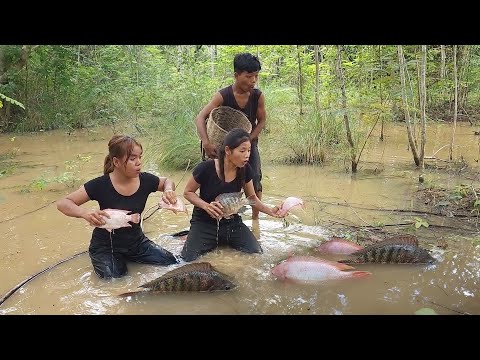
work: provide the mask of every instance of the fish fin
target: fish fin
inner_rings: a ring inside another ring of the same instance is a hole
[[[112,229],[105,229],[110,233],[112,233]]]
[[[130,213],[132,211],[130,210],[114,209],[110,209],[111,208],[107,209],[103,209],[106,210],[110,210],[115,211],[122,212],[126,214]]]
[[[390,237],[383,241],[379,242],[379,244],[381,244],[385,245],[385,244],[412,245],[418,247],[418,240],[416,236],[414,235],[406,234],[402,234],[400,235],[395,235]]]
[[[367,271],[354,271],[349,273],[352,275],[350,276],[355,277],[363,277],[373,274]]]
[[[351,270],[355,268],[351,266],[341,262],[331,262],[332,264],[333,265],[340,270]]]
[[[134,213],[136,214],[131,214],[131,219],[130,221],[137,224],[140,222],[141,218],[139,213]]]
[[[238,211],[238,213],[242,213],[246,211],[247,209],[247,207],[246,206],[242,206]]]
[[[138,291],[127,292],[119,294],[118,296],[121,297],[135,296],[141,293],[143,293],[147,291],[145,290],[136,290]]]

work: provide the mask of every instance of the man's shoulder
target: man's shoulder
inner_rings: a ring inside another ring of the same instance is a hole
[[[221,96],[224,97],[231,91],[232,85],[231,83],[230,85],[229,85],[218,90],[218,94],[219,92]]]

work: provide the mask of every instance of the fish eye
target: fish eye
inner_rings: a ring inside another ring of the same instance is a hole
[[[226,285],[225,288],[225,290],[229,290],[230,289],[230,285]]]

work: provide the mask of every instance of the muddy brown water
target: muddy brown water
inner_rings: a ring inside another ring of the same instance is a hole
[[[412,196],[419,188],[418,175],[407,147],[404,126],[387,126],[385,142],[379,142],[377,133],[368,145],[356,176],[347,173],[341,165],[317,166],[297,166],[277,165],[264,161],[264,202],[274,205],[290,195],[305,198],[306,209],[295,211],[284,220],[261,215],[259,223],[252,224],[250,209],[243,215],[244,221],[258,235],[264,254],[250,255],[227,249],[219,249],[202,257],[221,271],[232,276],[238,287],[231,292],[166,294],[151,294],[134,298],[119,298],[118,293],[136,290],[139,285],[158,277],[177,266],[162,267],[129,263],[129,274],[123,278],[106,281],[99,279],[93,272],[88,254],[82,254],[38,276],[21,287],[0,306],[0,314],[338,314],[413,314],[421,308],[432,308],[437,314],[480,313],[479,289],[480,253],[476,232],[458,230],[462,225],[454,222],[453,229],[438,227],[421,228],[415,231],[413,225],[403,226],[402,231],[416,234],[421,245],[432,252],[437,261],[434,265],[356,265],[357,270],[368,270],[373,274],[367,278],[308,284],[285,283],[274,278],[270,269],[291,254],[320,255],[313,249],[332,235],[347,235],[346,230],[337,224],[374,225],[414,221],[415,214],[367,210],[361,208],[406,209],[416,208]],[[30,276],[75,254],[87,250],[92,229],[85,221],[64,216],[56,209],[54,201],[76,188],[85,181],[100,174],[112,130],[103,129],[94,131],[79,131],[69,134],[59,131],[22,135],[0,135],[0,155],[12,154],[9,171],[0,177],[0,232],[3,236],[0,251],[0,297]],[[168,235],[189,227],[189,216],[159,209],[144,224],[144,231],[152,240],[176,254],[180,253],[184,241]],[[460,124],[456,134],[455,158],[462,156],[471,169],[478,167],[479,144],[471,126]],[[429,125],[426,155],[430,156],[450,141],[451,133],[449,124]],[[428,171],[424,174],[427,181],[452,188],[461,183],[479,186],[476,180],[440,171]],[[165,172],[150,166],[147,159],[143,169],[167,176],[179,182],[184,172]],[[159,199],[159,193],[150,195],[146,210],[155,205]],[[434,218],[427,220],[438,225],[452,224],[450,219]],[[448,159],[448,146],[435,153],[438,158]],[[184,178],[177,191],[180,195],[185,183]],[[90,202],[83,206],[94,208],[98,203]]]

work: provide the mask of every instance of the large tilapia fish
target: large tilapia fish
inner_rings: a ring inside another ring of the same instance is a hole
[[[348,264],[353,263],[370,263],[415,264],[430,264],[436,261],[425,249],[418,247],[418,242],[416,237],[408,236],[400,236],[391,238],[368,246],[351,254],[349,259],[341,260],[339,262]]]
[[[224,193],[219,195],[214,199],[218,202],[223,206],[223,217],[229,219],[232,215],[236,214],[246,205],[254,205],[255,201],[251,199],[245,198],[242,199],[243,192],[234,192],[230,193]]]
[[[372,273],[365,271],[344,271],[354,269],[352,266],[311,256],[292,256],[285,261],[275,266],[271,271],[274,276],[281,280],[285,280],[307,282],[318,282],[328,280],[333,280],[349,278],[357,278],[370,275]]]
[[[127,214],[131,211],[126,210],[112,209],[104,209],[103,211],[107,212],[111,218],[103,217],[106,223],[103,225],[98,227],[108,230],[110,233],[113,230],[123,227],[132,227],[132,225],[128,222],[139,223],[141,219],[139,213],[131,214]]]
[[[216,291],[224,291],[233,289],[237,286],[230,280],[228,276],[218,271],[208,262],[201,262],[199,263],[190,263],[170,271],[158,278],[139,286],[146,289],[121,294],[118,296],[130,296],[145,292],[176,292],[193,291],[197,292]]]

